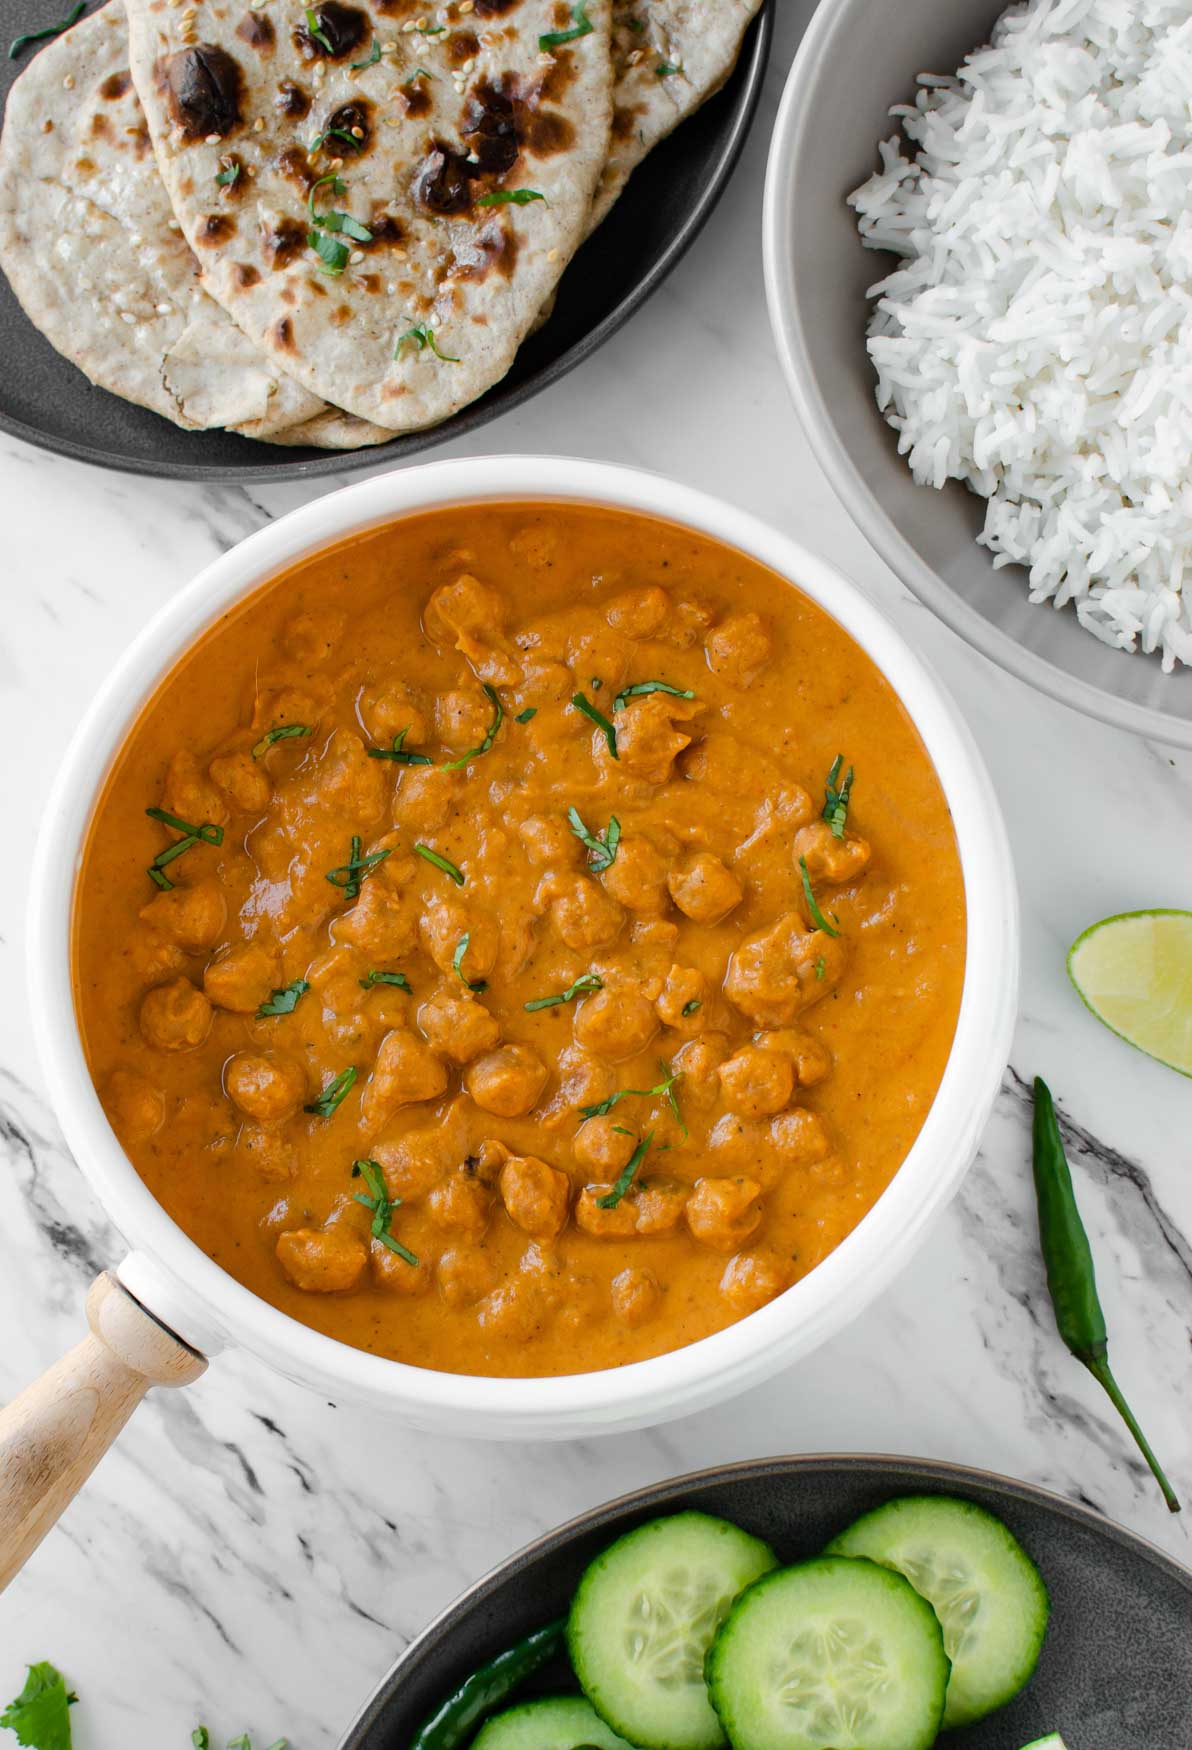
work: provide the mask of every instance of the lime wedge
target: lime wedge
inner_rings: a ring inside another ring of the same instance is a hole
[[[1117,1035],[1157,1060],[1187,1076],[1192,1076],[1192,912],[1159,909],[1115,915],[1090,927],[1072,945],[1067,962],[1070,978],[1088,1009]]]

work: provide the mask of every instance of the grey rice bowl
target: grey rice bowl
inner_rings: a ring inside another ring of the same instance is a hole
[[[890,106],[912,100],[919,71],[951,72],[986,39],[1004,7],[995,0],[901,0],[894,30],[887,0],[824,0],[809,27],[788,81],[775,128],[767,173],[764,228],[767,297],[776,343],[798,413],[818,458],[855,522],[894,571],[944,622],[993,661],[1046,694],[1096,719],[1184,748],[1192,748],[1192,669],[1163,674],[1159,659],[1102,647],[1079,626],[1074,613],[1031,605],[1020,568],[994,570],[990,553],[975,542],[984,522],[984,503],[955,481],[940,491],[916,485],[875,402],[875,377],[865,346],[869,309],[865,291],[887,272],[892,260],[864,249],[847,196],[876,169],[878,142],[895,132]]]

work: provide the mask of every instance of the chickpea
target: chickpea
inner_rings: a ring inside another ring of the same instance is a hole
[[[734,685],[749,687],[770,660],[773,648],[772,636],[764,620],[752,610],[729,613],[705,638],[705,651],[709,667],[714,675],[723,677]]]
[[[235,1105],[248,1116],[263,1123],[277,1123],[289,1117],[304,1103],[307,1092],[307,1075],[302,1065],[287,1057],[245,1053],[233,1057],[225,1067],[224,1082],[226,1092]]]
[[[146,993],[141,1005],[139,1017],[140,1030],[149,1044],[161,1050],[175,1052],[193,1049],[203,1043],[210,1029],[212,1014],[211,1005],[205,995],[186,978],[179,978]]]
[[[786,1161],[796,1165],[813,1165],[825,1159],[830,1152],[831,1144],[825,1127],[818,1115],[804,1108],[796,1108],[773,1119],[770,1128],[774,1144]]]
[[[671,599],[665,590],[656,585],[626,590],[614,597],[607,607],[606,616],[610,626],[616,631],[633,640],[648,639],[658,633],[665,623],[672,607]]]
[[[697,1240],[717,1250],[732,1251],[744,1244],[761,1224],[762,1212],[759,1203],[761,1188],[757,1181],[747,1178],[720,1179],[700,1178],[687,1202],[686,1213],[689,1229]]]
[[[769,1248],[760,1247],[752,1251],[738,1253],[728,1261],[720,1281],[720,1292],[739,1316],[755,1311],[789,1287],[794,1277],[793,1268]]]
[[[710,852],[702,851],[692,856],[679,871],[673,871],[668,877],[668,886],[672,899],[680,911],[697,923],[711,925],[720,922],[740,903],[744,889],[737,876]]]
[[[719,1075],[724,1098],[732,1111],[746,1118],[759,1118],[780,1112],[790,1099],[794,1084],[794,1073],[789,1059],[748,1044],[720,1066]]]
[[[368,1262],[369,1251],[360,1237],[341,1225],[321,1230],[305,1228],[282,1233],[276,1243],[276,1255],[283,1271],[293,1285],[307,1292],[334,1293],[349,1292],[357,1286]]]
[[[622,1323],[637,1329],[654,1317],[661,1303],[661,1288],[653,1272],[645,1268],[626,1268],[613,1278],[611,1285],[611,1297],[614,1314]]]
[[[573,1153],[577,1164],[586,1171],[600,1177],[615,1178],[626,1165],[634,1152],[636,1140],[613,1114],[588,1118],[579,1128],[573,1146]]]
[[[449,1307],[458,1308],[472,1304],[491,1291],[495,1284],[496,1272],[494,1264],[482,1250],[465,1247],[456,1247],[444,1252],[438,1261],[437,1276],[440,1293]]]
[[[500,1025],[485,1006],[470,996],[457,996],[453,993],[441,993],[418,1010],[418,1025],[432,1048],[460,1064],[465,1064],[483,1052],[491,1051],[500,1041]]]
[[[281,961],[277,951],[252,941],[244,941],[225,948],[207,966],[203,975],[203,989],[214,1006],[237,1013],[252,1014],[281,983]]]
[[[117,1069],[109,1078],[105,1089],[104,1104],[113,1127],[123,1142],[132,1143],[148,1140],[160,1128],[165,1116],[165,1099],[162,1091],[144,1077],[129,1071]]]
[[[446,1089],[448,1079],[446,1069],[439,1057],[412,1030],[396,1029],[388,1034],[381,1045],[372,1074],[362,1097],[361,1107],[363,1120],[369,1131],[377,1128],[403,1106],[434,1099]]]
[[[507,1044],[474,1060],[465,1071],[464,1085],[474,1102],[485,1111],[504,1118],[522,1117],[532,1109],[542,1092],[548,1077],[548,1070],[536,1053],[527,1045]]]
[[[658,1018],[651,1003],[644,996],[630,988],[607,988],[585,998],[576,1011],[574,1022],[575,1040],[585,1049],[614,1062],[623,1061],[643,1052],[658,1031]]]
[[[261,815],[268,807],[272,793],[272,787],[268,774],[250,752],[240,751],[214,758],[208,768],[209,777],[221,795],[232,808],[240,812]]]
[[[217,941],[223,931],[227,914],[226,898],[215,879],[202,879],[189,886],[176,886],[170,890],[160,892],[139,911],[140,918],[165,937],[176,942],[184,949],[194,952],[209,948]]]
[[[413,1265],[376,1239],[372,1239],[370,1246],[369,1258],[372,1278],[377,1285],[400,1295],[411,1298],[420,1297],[428,1291],[432,1281],[432,1269],[424,1259]]]
[[[473,1244],[482,1239],[489,1223],[492,1196],[487,1187],[478,1179],[460,1171],[453,1174],[429,1193],[426,1204],[428,1213],[438,1226]]]
[[[552,1239],[561,1231],[567,1221],[570,1187],[567,1175],[535,1157],[512,1157],[502,1168],[499,1181],[501,1195],[510,1220],[537,1239]]]

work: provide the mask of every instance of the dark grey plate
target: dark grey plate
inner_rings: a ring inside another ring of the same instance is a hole
[[[342,1743],[341,1750],[405,1750],[420,1723],[475,1666],[564,1610],[585,1563],[623,1531],[651,1515],[693,1507],[725,1516],[770,1541],[787,1561],[809,1556],[861,1512],[902,1493],[952,1493],[977,1501],[1003,1519],[1037,1560],[1052,1596],[1052,1617],[1039,1669],[1025,1692],[1006,1708],[978,1725],[946,1735],[947,1750],[1013,1750],[1050,1731],[1062,1731],[1071,1750],[1188,1750],[1192,1745],[1192,1574],[1152,1546],[1091,1511],[1030,1485],[942,1463],[881,1456],[809,1456],[756,1461],[700,1472],[631,1494],[582,1516],[512,1557],[452,1605],[401,1656]],[[562,1662],[532,1688],[547,1692],[575,1686]]]
[[[7,362],[0,376],[0,428],[36,445],[83,461],[136,473],[205,481],[312,477],[405,460],[425,448],[475,429],[557,381],[607,340],[663,281],[693,242],[717,203],[746,139],[759,98],[772,37],[772,7],[766,7],[747,33],[737,67],[723,90],[649,155],[604,224],[579,253],[560,282],[555,310],[547,324],[523,345],[508,376],[482,398],[433,430],[396,438],[381,448],[342,453],[264,445],[226,433],[189,433],[94,386],[50,346],[28,321],[0,273],[0,356]],[[69,4],[32,6],[30,0],[0,0],[4,47],[17,31],[69,10]],[[0,93],[4,97],[28,57],[0,60]]]

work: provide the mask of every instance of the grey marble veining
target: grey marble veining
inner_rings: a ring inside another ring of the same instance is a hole
[[[285,1731],[298,1750],[327,1750],[400,1647],[463,1586],[535,1534],[615,1493],[703,1464],[788,1450],[888,1450],[960,1460],[1023,1476],[1090,1503],[1189,1560],[1185,1521],[1170,1518],[1100,1391],[1062,1348],[1051,1320],[1037,1247],[1029,1173],[1029,1078],[1044,1073],[1058,1098],[1097,1259],[1118,1377],[1178,1484],[1192,1497],[1192,1085],[1123,1047],[1085,1015],[1063,972],[1066,945],[1092,919],[1137,905],[1190,904],[1192,759],[1076,717],[986,665],[910,600],[844,517],[791,413],[772,353],[761,286],[760,204],[769,122],[811,0],[785,0],[758,127],[713,224],[651,304],[588,365],[494,427],[436,453],[567,451],[654,467],[730,497],[822,550],[888,610],[955,692],[989,763],[1007,816],[1025,904],[1022,1009],[1010,1068],[972,1173],[907,1270],[883,1298],[815,1356],[736,1402],[654,1431],[558,1446],[489,1446],[413,1435],[383,1416],[339,1409],[290,1385],[244,1354],[226,1353],[188,1393],[152,1398],[25,1575],[0,1600],[0,1690],[16,1691],[25,1659],[53,1658],[82,1695],[74,1731],[79,1750],[181,1750],[200,1717],[220,1741],[247,1727],[261,1745]],[[198,488],[102,474],[0,439],[0,491],[7,545],[0,637],[0,739],[5,836],[0,890],[0,1396],[16,1390],[80,1335],[85,1285],[122,1247],[65,1151],[32,1054],[24,1003],[23,921],[32,844],[48,783],[77,718],[108,666],[159,604],[212,556],[309,495],[309,487]]]

